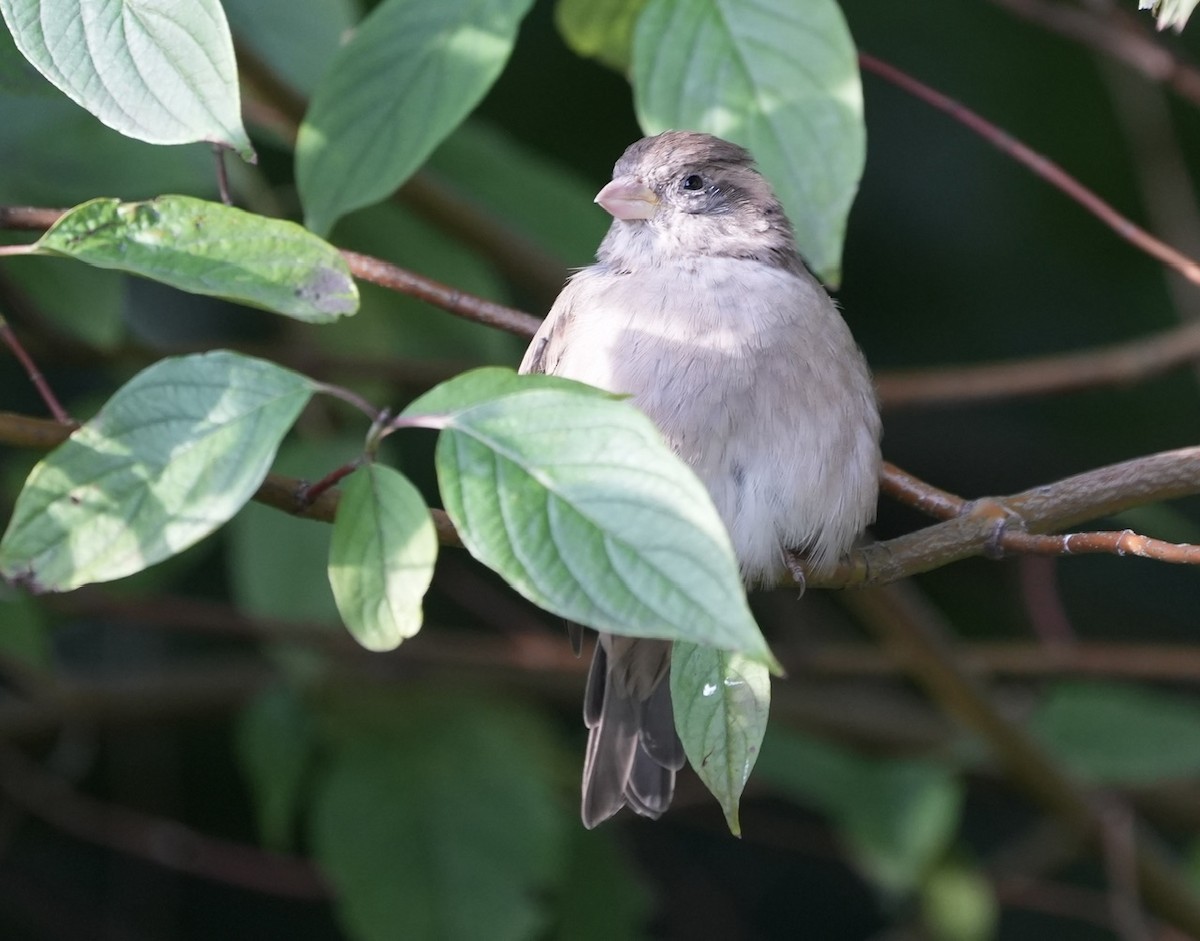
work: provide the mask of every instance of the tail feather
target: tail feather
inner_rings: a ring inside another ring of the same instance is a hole
[[[624,638],[602,634],[596,646],[584,699],[584,721],[590,731],[583,776],[582,820],[590,829],[627,806],[643,816],[657,818],[668,808],[673,794],[675,773],[684,763],[683,749],[675,732],[668,677],[671,644],[665,641]]]

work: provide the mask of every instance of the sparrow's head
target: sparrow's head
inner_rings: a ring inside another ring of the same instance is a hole
[[[791,226],[769,184],[756,169],[750,153],[739,146],[710,135],[685,131],[670,131],[634,142],[616,163],[612,180],[598,194],[595,201],[615,218],[599,253],[600,260],[628,268],[688,257],[716,256],[751,258],[791,268],[798,263]]]

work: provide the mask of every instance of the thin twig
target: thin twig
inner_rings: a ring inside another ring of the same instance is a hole
[[[379,259],[343,249],[342,254],[354,275],[361,279],[425,301],[457,315],[525,337],[533,336],[541,322],[527,313],[479,298]]]
[[[1121,237],[1159,261],[1173,268],[1193,283],[1200,284],[1200,263],[1157,238],[1134,223],[1052,161],[955,100],[923,83],[897,68],[861,51],[858,58],[864,69],[873,72],[958,121],[1081,205]]]
[[[1100,842],[1108,884],[1108,905],[1114,929],[1121,941],[1151,941],[1141,909],[1136,867],[1137,844],[1136,821],[1130,809],[1118,800],[1105,795],[1099,798],[1097,810],[1101,825]]]
[[[44,376],[21,344],[5,318],[0,315],[0,338],[25,370],[30,381],[57,422],[71,429],[78,426],[60,403]]]
[[[222,203],[227,206],[233,206],[233,201],[230,189],[226,157],[227,148],[219,144],[213,144],[213,150],[218,194]]]

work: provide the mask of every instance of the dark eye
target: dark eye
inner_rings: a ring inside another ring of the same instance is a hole
[[[705,185],[703,178],[699,175],[695,174],[690,174],[682,180],[682,188],[689,191],[695,191],[702,190]]]

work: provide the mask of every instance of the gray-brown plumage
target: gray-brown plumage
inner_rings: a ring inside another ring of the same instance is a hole
[[[873,517],[879,469],[879,417],[867,366],[836,308],[801,262],[784,210],[744,149],[707,134],[671,131],[632,144],[595,200],[615,217],[592,266],[577,272],[565,286],[525,355],[520,371],[557,374],[631,396],[707,487],[727,527],[747,585],[772,582],[783,572],[786,547],[802,550],[817,569],[835,562]],[[591,828],[627,805],[640,814],[656,818],[668,807],[684,753],[675,732],[669,687],[670,643],[601,634],[588,679],[583,712],[590,735],[583,776],[582,822]]]

